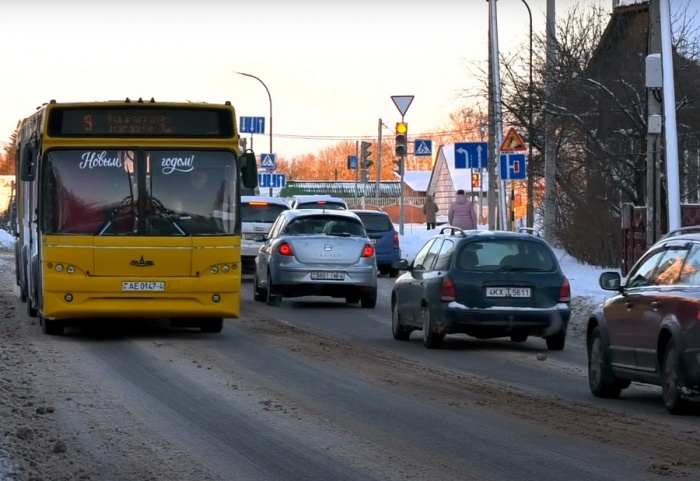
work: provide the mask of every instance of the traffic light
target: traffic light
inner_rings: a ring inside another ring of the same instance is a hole
[[[479,188],[480,184],[480,174],[478,173],[473,173],[471,174],[472,188]]]
[[[398,159],[393,161],[393,163],[397,165],[397,168],[393,170],[397,175],[402,176],[404,175],[404,158],[402,157]]]
[[[407,139],[407,123],[403,122],[397,122],[395,130],[396,131],[395,146],[395,155],[401,157],[406,156],[408,152]]]
[[[365,141],[361,141],[361,165],[363,169],[368,169],[372,164],[373,166],[373,161],[369,160],[369,156],[371,155],[370,148],[372,143]]]

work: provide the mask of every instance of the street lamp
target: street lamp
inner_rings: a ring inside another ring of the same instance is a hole
[[[260,82],[266,90],[269,100],[269,153],[272,154],[274,153],[273,148],[273,135],[272,104],[272,100],[270,92],[268,88],[264,82],[259,78],[251,74],[240,72],[234,72],[237,74],[253,78]],[[272,196],[273,192],[271,187],[269,190],[269,195]]]
[[[529,80],[528,91],[529,103],[528,112],[529,116],[528,125],[528,164],[531,165],[533,148],[533,58],[533,26],[531,10],[528,4],[525,0],[521,0],[527,8],[529,17]],[[526,226],[532,228],[534,224],[534,179],[532,174],[528,168],[527,183],[527,215]]]

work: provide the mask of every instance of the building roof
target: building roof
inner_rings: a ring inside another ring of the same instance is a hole
[[[318,195],[327,194],[342,197],[369,196],[374,196],[376,191],[376,181],[367,184],[343,181],[287,181],[287,188],[296,190],[298,194],[314,194]],[[382,181],[380,184],[380,197],[398,197],[401,193],[401,183]]]
[[[404,171],[404,183],[411,188],[414,192],[425,192],[427,191],[432,173],[432,171]]]

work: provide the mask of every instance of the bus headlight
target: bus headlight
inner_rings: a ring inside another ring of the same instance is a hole
[[[72,302],[73,298],[74,297],[70,294],[66,294],[64,297],[65,301],[70,302]]]
[[[67,272],[71,274],[75,272],[75,270],[74,266],[71,265],[67,267]]]
[[[214,294],[212,297],[212,301],[215,303],[218,303],[220,300],[220,296],[218,294]]]
[[[223,267],[222,265],[222,272],[226,273],[229,272],[230,269],[228,265],[224,265]]]
[[[55,267],[56,272],[63,272],[64,268],[62,264],[57,264]]]
[[[218,268],[215,266],[214,265],[211,269],[211,273],[214,274],[216,274],[218,272]]]

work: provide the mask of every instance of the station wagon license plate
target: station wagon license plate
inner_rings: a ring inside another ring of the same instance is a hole
[[[159,281],[150,282],[138,281],[122,281],[122,291],[141,292],[161,292],[165,290],[165,282]]]
[[[312,271],[310,275],[312,280],[344,280],[345,276],[345,272],[331,271]]]
[[[486,297],[513,298],[527,298],[531,297],[531,288],[506,287],[486,287]]]
[[[371,243],[372,245],[376,245],[377,241],[377,239],[371,239]]]

